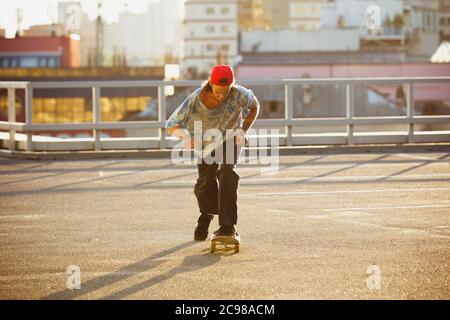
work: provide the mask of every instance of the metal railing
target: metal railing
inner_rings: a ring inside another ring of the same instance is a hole
[[[26,136],[25,150],[33,151],[39,142],[33,140],[33,131],[50,131],[93,130],[93,140],[80,149],[88,149],[94,150],[129,148],[131,143],[140,139],[128,138],[127,145],[117,143],[121,138],[109,139],[108,144],[100,137],[101,130],[112,129],[132,129],[151,128],[158,129],[159,133],[154,148],[166,148],[170,144],[164,128],[167,116],[165,86],[190,87],[199,86],[201,82],[194,80],[183,81],[85,81],[63,82],[0,82],[0,88],[7,89],[8,93],[8,121],[0,121],[0,130],[9,130],[9,149],[16,150],[16,131],[24,132]],[[374,139],[375,143],[388,143],[392,142],[405,143],[450,141],[450,135],[446,132],[432,136],[428,134],[427,141],[419,138],[415,131],[415,125],[422,124],[450,123],[450,115],[434,116],[416,116],[414,110],[414,84],[421,83],[445,83],[450,84],[450,77],[416,77],[412,78],[337,78],[317,79],[245,80],[237,81],[243,85],[284,85],[285,106],[284,119],[259,119],[255,122],[254,127],[264,128],[276,126],[284,127],[283,141],[279,144],[288,146],[309,144],[307,137],[300,140],[293,133],[293,128],[297,126],[323,126],[338,125],[347,127],[345,135],[322,137],[322,144],[348,144],[367,143],[371,139],[357,139],[354,130],[354,125],[381,125],[404,124],[408,127],[407,133],[404,138],[387,133],[381,138]],[[50,89],[66,88],[88,88],[92,89],[93,113],[93,121],[82,123],[69,123],[39,124],[33,123],[33,89]],[[156,87],[158,92],[158,120],[151,121],[102,122],[100,100],[102,88],[119,88]],[[293,97],[294,86],[303,85],[327,85],[344,84],[345,88],[346,113],[345,117],[321,118],[294,118]],[[407,86],[406,116],[359,117],[355,117],[354,92],[355,84],[402,84]],[[25,123],[16,122],[15,105],[15,89],[25,89]],[[76,150],[81,148],[75,146],[78,142],[69,140],[65,141],[65,150]],[[50,141],[37,149],[46,150],[54,142]],[[150,146],[137,143],[135,149],[146,149]],[[50,150],[58,150],[57,147]]]

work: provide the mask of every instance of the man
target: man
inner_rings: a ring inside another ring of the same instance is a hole
[[[209,79],[201,87],[196,90],[175,110],[166,123],[166,128],[169,134],[178,137],[186,148],[195,148],[196,143],[201,143],[194,140],[194,122],[201,121],[202,132],[211,129],[219,130],[225,138],[210,154],[203,154],[198,164],[198,177],[194,192],[199,206],[200,214],[194,236],[195,241],[204,241],[208,236],[208,228],[215,214],[219,216],[219,229],[214,232],[215,235],[224,236],[236,236],[237,212],[237,191],[240,177],[235,169],[240,153],[246,141],[245,135],[255,121],[259,112],[259,103],[251,90],[235,84],[234,74],[230,65],[219,65],[212,68]],[[232,151],[233,155],[232,161],[227,161],[230,157],[225,156]],[[214,157],[214,162],[204,160],[207,156]],[[226,133],[232,131],[231,140],[226,138]],[[206,142],[202,141],[201,148],[205,150]],[[231,142],[233,150],[227,149]]]

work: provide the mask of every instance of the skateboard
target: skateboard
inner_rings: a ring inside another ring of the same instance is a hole
[[[211,253],[214,253],[217,245],[226,246],[224,247],[234,246],[235,252],[235,253],[239,253],[240,249],[240,237],[238,234],[235,236],[214,236],[214,234],[211,238]]]

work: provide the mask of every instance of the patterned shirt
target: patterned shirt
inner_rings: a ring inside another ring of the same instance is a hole
[[[203,135],[209,129],[218,129],[224,138],[228,129],[242,128],[243,121],[249,113],[249,107],[256,99],[253,94],[252,90],[243,87],[235,84],[226,98],[216,108],[208,109],[202,102],[200,98],[200,94],[203,88],[201,87],[194,91],[174,112],[166,122],[166,129],[179,125],[183,128],[188,130],[189,134],[194,138],[194,121],[201,121]],[[208,146],[208,150],[211,150],[211,142],[203,141],[202,145],[203,151]]]

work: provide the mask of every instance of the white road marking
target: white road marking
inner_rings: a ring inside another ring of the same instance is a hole
[[[404,175],[392,176],[392,177],[383,175],[365,176],[341,176],[319,177],[312,176],[296,177],[289,177],[267,178],[248,178],[242,177],[240,182],[245,184],[258,182],[256,183],[271,181],[269,182],[300,181],[304,180],[325,181],[371,181],[374,179],[384,179],[388,181],[392,181],[406,179],[404,178],[415,179],[432,178],[449,177],[450,174],[446,174],[434,174],[412,175]],[[197,182],[193,180],[169,180],[167,181],[163,181],[160,183],[167,184],[194,184]]]
[[[0,215],[0,220],[5,219],[9,220],[10,219],[31,220],[35,220],[47,217],[46,215],[31,214],[29,215],[18,214],[16,215]]]
[[[239,194],[239,196],[258,196],[279,195],[283,196],[298,195],[303,195],[336,194],[359,193],[375,193],[405,192],[414,192],[437,191],[446,191],[450,190],[450,188],[411,188],[407,189],[378,189],[356,190],[344,190],[322,191],[303,191],[281,192],[275,192],[267,193],[263,192],[259,193],[249,193]],[[359,210],[354,208],[353,208],[355,210]]]
[[[324,209],[322,210],[329,211],[336,211],[334,212],[343,211],[364,210],[376,210],[397,209],[414,209],[435,208],[443,208],[450,207],[450,205],[414,205],[410,206],[393,206],[375,207],[371,207],[351,208],[332,208]]]
[[[268,210],[271,212],[280,213],[289,213],[292,211],[286,210],[272,209]]]
[[[411,154],[393,154],[393,156],[399,156],[407,158],[411,158],[423,160],[435,161],[439,159],[435,158],[433,158],[422,156]]]

